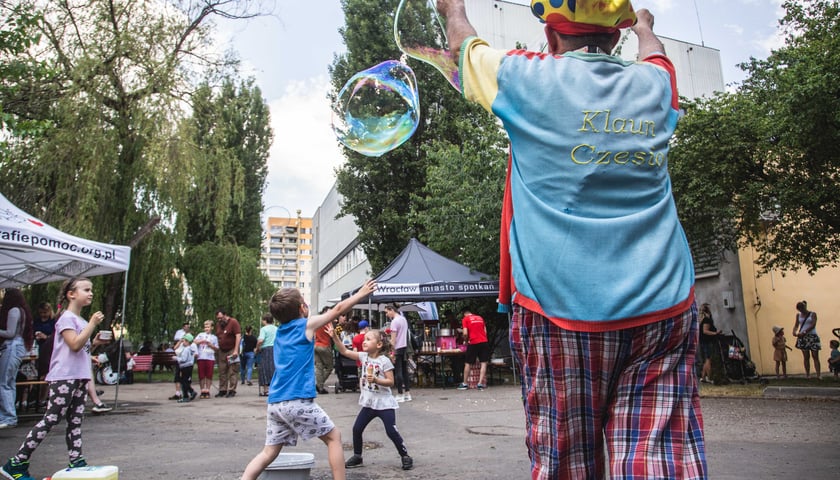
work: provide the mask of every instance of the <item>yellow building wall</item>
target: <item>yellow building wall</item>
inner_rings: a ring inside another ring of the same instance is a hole
[[[832,333],[832,329],[840,327],[840,295],[836,294],[840,282],[840,268],[824,268],[812,276],[805,270],[783,273],[775,271],[758,276],[759,268],[753,263],[759,254],[750,248],[744,248],[739,254],[751,358],[756,365],[759,373],[766,376],[775,375],[775,365],[772,345],[773,325],[784,327],[787,344],[794,350],[788,351],[787,374],[805,374],[802,351],[795,349],[795,338],[792,334],[796,316],[795,304],[803,300],[807,301],[809,309],[818,315],[817,332],[821,339],[822,349],[819,356],[821,372],[825,375],[828,370],[827,363],[830,353],[829,341],[837,338]],[[812,375],[815,369],[812,363],[811,369]]]

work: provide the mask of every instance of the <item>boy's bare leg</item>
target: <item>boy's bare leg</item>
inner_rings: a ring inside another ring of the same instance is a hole
[[[282,449],[283,445],[266,445],[261,452],[252,459],[247,466],[240,480],[256,480],[258,477],[265,469],[269,465],[274,461]]]
[[[319,437],[326,445],[328,450],[328,459],[332,472],[334,480],[345,480],[346,476],[344,457],[340,432],[337,427],[336,427],[327,434]]]

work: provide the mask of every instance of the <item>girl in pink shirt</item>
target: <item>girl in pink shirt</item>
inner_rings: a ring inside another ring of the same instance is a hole
[[[87,384],[91,380],[90,339],[99,324],[104,318],[104,314],[98,311],[92,314],[89,323],[81,317],[81,309],[90,305],[93,299],[92,284],[87,278],[73,278],[63,283],[58,303],[68,306],[56,323],[52,358],[49,372],[46,377],[49,391],[48,402],[43,419],[36,424],[29,433],[15,456],[9,459],[2,468],[2,474],[7,478],[30,478],[28,470],[30,457],[46,436],[48,432],[64,418],[68,419],[66,433],[69,457],[69,469],[87,466],[82,453],[81,426],[84,412]],[[97,338],[93,340],[94,344],[104,343]]]

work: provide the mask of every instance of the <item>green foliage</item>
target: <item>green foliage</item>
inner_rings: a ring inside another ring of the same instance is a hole
[[[764,271],[775,269],[786,271],[803,267],[812,273],[822,267],[836,265],[840,256],[840,165],[840,85],[836,80],[840,74],[840,6],[837,1],[785,1],[786,14],[780,22],[786,33],[785,45],[765,60],[753,59],[742,66],[750,75],[737,92],[693,104],[679,126],[671,159],[674,189],[683,222],[690,237],[704,231],[721,239],[720,248],[730,248],[737,239],[755,247],[761,253],[757,261]]]
[[[425,197],[417,201],[425,209],[417,215],[425,227],[430,248],[452,259],[495,277],[499,269],[499,240],[501,207],[506,169],[506,153],[507,141],[502,131],[494,125],[478,131],[464,120],[455,120],[455,128],[468,134],[460,144],[432,141],[428,149],[431,162],[428,171],[428,181],[424,191]]]
[[[248,248],[231,244],[204,243],[187,249],[181,263],[183,273],[189,280],[195,317],[202,321],[214,318],[215,311],[220,307],[241,321],[243,326],[249,324],[256,327],[263,314],[267,312],[267,303],[274,290],[274,285],[258,270],[259,256],[258,252]]]
[[[232,79],[227,78],[216,95],[208,83],[202,83],[193,96],[193,114],[186,127],[201,167],[196,169],[189,196],[191,208],[187,220],[187,242],[193,246],[208,241],[234,240],[238,244],[254,249],[260,249],[262,230],[260,219],[262,208],[261,198],[267,173],[267,160],[272,137],[268,108],[253,81],[242,82],[237,90]]]
[[[247,81],[236,88],[233,58],[214,54],[209,20],[213,14],[233,18],[248,16],[252,1],[206,0],[199,2],[174,1],[164,10],[157,3],[140,1],[41,2],[34,0],[20,0],[16,9],[0,6],[18,16],[5,17],[0,38],[0,106],[2,111],[46,125],[36,139],[13,129],[7,150],[0,149],[0,170],[4,171],[3,193],[23,209],[72,234],[133,247],[125,316],[132,338],[164,338],[183,320],[185,281],[177,267],[182,254],[191,210],[213,206],[190,202],[197,180],[209,179],[207,165],[227,164],[231,174],[215,184],[224,192],[216,204],[225,206],[214,240],[240,243],[235,266],[237,285],[227,287],[230,296],[224,301],[244,314],[263,307],[266,281],[255,267],[261,234],[259,220],[268,146],[271,140],[267,109],[257,88]],[[208,136],[196,139],[194,129],[182,119],[198,78],[228,78],[217,96],[196,97],[207,105]],[[123,280],[118,274],[95,279],[96,306],[102,308],[108,321],[114,320],[121,303]],[[229,269],[225,264],[213,264],[215,269]]]
[[[49,81],[53,73],[46,61],[35,60],[28,51],[38,44],[41,38],[37,28],[43,17],[22,4],[12,5],[0,4],[0,80],[0,130],[7,130],[14,137],[24,138],[41,134],[50,125],[38,115],[53,97]],[[0,141],[0,153],[6,140]],[[38,101],[31,101],[33,97]]]
[[[432,66],[411,60],[410,66],[415,72],[420,93],[421,123],[412,138],[400,147],[380,157],[372,158],[345,149],[346,163],[337,171],[337,189],[344,199],[342,214],[352,214],[360,228],[359,238],[374,271],[379,271],[395,258],[413,235],[441,253],[477,268],[498,264],[498,216],[493,227],[490,217],[501,201],[500,188],[504,180],[504,174],[499,175],[499,164],[503,165],[504,154],[499,148],[499,128],[491,116],[476,106],[468,104]],[[399,2],[395,0],[342,0],[347,26],[341,30],[348,52],[337,58],[331,67],[332,82],[336,93],[353,74],[386,60],[401,58],[393,36],[393,17]],[[403,33],[414,38],[433,37],[435,32],[420,20],[406,23],[417,29]],[[464,202],[474,198],[474,204],[466,209],[462,201],[449,204],[453,194],[465,194]],[[460,231],[447,230],[447,226],[460,227]],[[456,192],[448,192],[447,188],[457,188]],[[496,154],[499,160],[488,160]]]

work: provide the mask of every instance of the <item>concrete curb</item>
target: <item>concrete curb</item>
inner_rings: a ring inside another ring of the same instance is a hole
[[[815,399],[836,401],[840,401],[840,388],[810,387],[786,387],[773,386],[765,388],[762,394],[764,398],[797,399]]]

